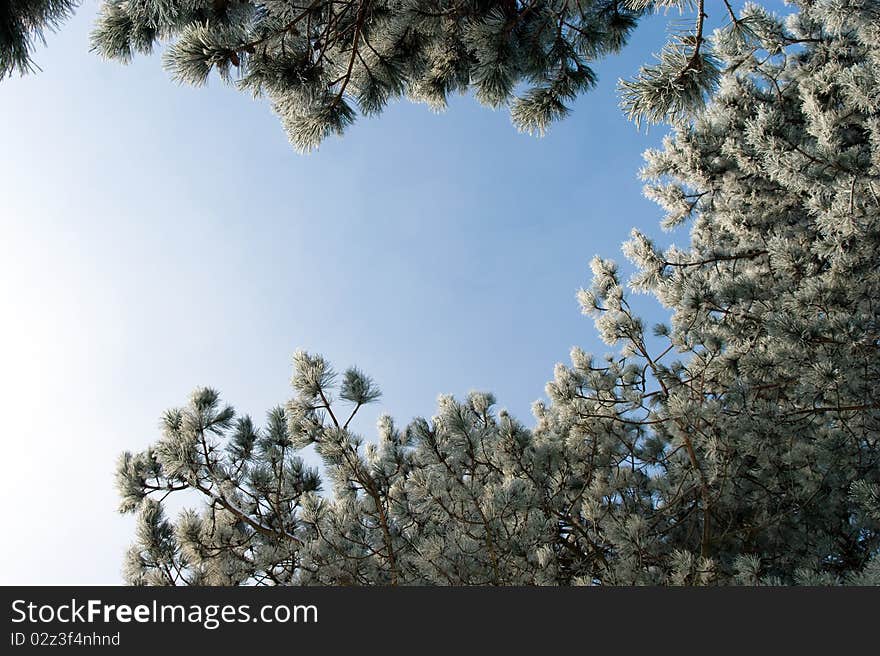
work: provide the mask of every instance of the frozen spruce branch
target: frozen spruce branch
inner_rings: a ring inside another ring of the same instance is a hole
[[[880,584],[880,273],[876,261],[880,246],[880,34],[877,2],[841,0],[807,3],[783,22],[751,9],[753,37],[725,42],[715,100],[671,133],[660,150],[646,153],[649,194],[668,210],[667,227],[690,223],[687,245],[663,249],[638,231],[624,250],[638,268],[629,288],[653,296],[670,310],[669,324],[649,328],[634,311],[615,262],[596,257],[593,284],[580,293],[580,303],[616,354],[601,359],[574,348],[569,366],[558,365],[530,430],[496,408],[493,396],[475,392],[463,401],[441,396],[436,415],[401,427],[385,416],[370,440],[351,430],[354,415],[380,395],[376,384],[356,368],[339,374],[321,357],[300,352],[294,357],[293,399],[270,412],[263,427],[234,413],[212,389],[197,389],[186,406],[165,413],[163,435],[144,453],[122,455],[117,474],[122,511],[138,515],[136,538],[124,568],[129,582],[141,584],[549,584]],[[169,519],[162,504],[170,495],[200,495],[201,506]],[[303,465],[299,452],[312,446],[322,461],[321,473]]]
[[[44,31],[55,29],[72,14],[79,3],[79,0],[4,0],[0,5],[0,81],[16,72],[22,74],[30,72],[37,68],[32,58],[35,43],[43,41]]]

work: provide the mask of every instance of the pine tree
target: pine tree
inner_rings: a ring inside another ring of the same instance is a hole
[[[379,442],[366,442],[349,427],[358,410],[380,396],[376,384],[355,368],[338,377],[323,358],[297,353],[291,402],[270,412],[264,429],[222,405],[215,390],[197,389],[187,406],[165,414],[163,437],[146,453],[122,455],[117,475],[123,510],[138,515],[137,539],[127,558],[126,575],[131,583],[404,584],[880,584],[880,276],[876,264],[880,238],[880,4],[870,0],[825,0],[801,3],[799,12],[782,20],[753,5],[707,39],[720,70],[712,101],[681,114],[662,149],[646,153],[646,193],[665,209],[664,228],[690,225],[689,245],[660,250],[640,231],[624,247],[637,270],[628,287],[653,296],[669,309],[670,321],[649,331],[634,310],[614,262],[595,258],[592,284],[578,298],[615,355],[597,359],[575,348],[570,366],[558,365],[531,430],[494,408],[492,395],[474,393],[463,401],[442,397],[436,416],[399,429],[387,416],[379,421]],[[162,498],[185,490],[200,492],[208,506],[170,521],[163,513]],[[312,444],[323,462],[323,475],[304,466],[296,452]]]
[[[357,115],[379,115],[390,100],[405,96],[439,111],[445,108],[450,94],[472,91],[480,102],[492,108],[509,107],[512,122],[522,131],[542,136],[551,124],[569,113],[569,103],[597,82],[591,63],[621,49],[645,13],[672,9],[691,17],[675,30],[654,64],[643,66],[634,80],[621,82],[622,106],[636,122],[658,123],[701,107],[717,85],[720,69],[709,32],[705,0],[503,0],[488,1],[419,0],[104,0],[92,37],[93,49],[106,58],[127,63],[138,53],[150,53],[161,43],[167,44],[163,62],[175,80],[197,86],[205,84],[212,72],[245,92],[269,99],[294,146],[303,152],[314,149],[330,134],[341,134]],[[53,27],[71,12],[77,0],[15,0],[0,11],[0,78],[16,69],[23,73],[31,69],[30,52],[44,25]],[[745,26],[726,0],[717,12],[737,26]]]
[[[329,134],[341,133],[357,114],[378,115],[390,100],[405,96],[439,110],[446,106],[448,95],[473,88],[479,101],[491,107],[509,106],[514,122],[525,131],[542,133],[551,121],[568,113],[567,102],[594,84],[595,77],[589,62],[622,46],[644,9],[630,9],[620,0],[584,0],[579,2],[499,0],[493,1],[430,0],[268,0],[260,2],[239,2],[235,0],[105,0],[93,37],[94,46],[104,57],[126,62],[136,53],[150,53],[160,39],[170,41],[163,59],[175,80],[197,86],[205,83],[212,71],[250,94],[268,97],[297,149],[312,150]]]
[[[23,74],[32,70],[35,66],[32,60],[34,41],[43,39],[43,31],[48,28],[53,29],[70,16],[78,4],[78,0],[5,0],[0,6],[0,81],[16,71]]]

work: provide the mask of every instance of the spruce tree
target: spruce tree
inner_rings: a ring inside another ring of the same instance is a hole
[[[575,348],[570,366],[558,365],[531,430],[494,408],[493,396],[476,392],[463,401],[442,397],[435,417],[400,428],[387,416],[379,420],[378,442],[367,442],[351,430],[352,416],[380,395],[372,379],[352,368],[339,377],[322,357],[295,355],[292,401],[271,411],[264,429],[222,404],[215,390],[198,389],[185,407],[165,413],[163,437],[145,453],[122,455],[117,474],[123,511],[138,514],[137,538],[127,558],[126,577],[135,584],[639,584],[880,583],[880,275],[875,262],[880,240],[880,6],[871,0],[826,0],[800,3],[799,12],[782,20],[753,5],[707,39],[719,70],[713,99],[681,113],[662,149],[646,153],[646,193],[665,209],[664,228],[690,225],[688,245],[661,250],[638,231],[624,249],[637,268],[630,290],[650,294],[669,309],[670,323],[648,330],[635,312],[613,261],[595,258],[592,286],[578,294],[583,308],[616,355],[598,359]],[[171,520],[163,512],[162,499],[186,490],[202,494],[207,504]],[[297,452],[312,444],[323,462],[323,474],[305,467]]]

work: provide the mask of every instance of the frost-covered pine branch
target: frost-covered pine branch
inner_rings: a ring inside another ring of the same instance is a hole
[[[309,152],[331,134],[341,134],[361,115],[379,115],[390,101],[405,97],[442,111],[451,95],[472,92],[479,102],[493,108],[507,108],[517,129],[542,136],[553,123],[568,114],[573,100],[596,84],[595,62],[623,48],[640,19],[650,12],[675,12],[682,16],[655,61],[644,65],[632,79],[619,82],[620,102],[626,114],[638,124],[688,120],[713,96],[724,66],[739,67],[749,51],[778,55],[778,48],[805,41],[784,32],[757,4],[733,5],[730,0],[501,0],[486,2],[462,2],[454,0],[104,0],[92,37],[93,49],[106,58],[128,63],[137,54],[164,47],[163,63],[175,81],[198,86],[206,84],[212,73],[246,93],[268,98],[295,148]],[[53,26],[73,9],[74,0],[41,0],[37,2],[13,2],[0,12],[0,74],[29,69],[31,45],[43,26]],[[777,51],[762,50],[772,40]],[[740,52],[739,58],[724,57],[734,50]]]
[[[880,244],[880,42],[878,3],[867,0],[821,0],[782,20],[752,7],[749,39],[729,39],[715,52],[721,65],[717,91],[709,104],[678,124],[659,150],[646,152],[646,192],[666,210],[665,228],[690,226],[686,245],[659,249],[648,235],[636,230],[624,250],[637,269],[627,288],[613,260],[594,258],[592,283],[578,298],[614,354],[600,359],[574,348],[569,366],[558,364],[545,401],[534,404],[535,426],[530,430],[499,410],[490,394],[474,393],[463,401],[441,396],[436,416],[399,427],[387,416],[378,421],[378,440],[367,440],[351,429],[351,417],[380,394],[374,382],[354,368],[338,376],[323,358],[299,352],[294,358],[293,399],[269,414],[265,429],[235,415],[212,390],[197,390],[186,407],[165,413],[163,437],[144,453],[123,455],[118,470],[121,510],[138,514],[137,535],[125,569],[132,583],[540,585],[603,584],[880,584],[880,271],[875,263]],[[633,292],[650,294],[670,310],[669,324],[648,328],[629,302]],[[204,505],[171,521],[164,514],[162,499],[186,492],[200,494]],[[297,452],[312,446],[322,461],[322,475],[304,466]]]
[[[35,43],[43,40],[44,30],[57,28],[64,20],[70,16],[79,3],[79,0],[5,0],[0,6],[0,80],[16,72],[23,74],[31,71],[36,67],[32,59]]]
[[[380,114],[389,101],[403,97],[443,110],[450,95],[473,90],[479,102],[494,108],[509,107],[514,124],[523,131],[543,134],[552,122],[568,113],[570,102],[596,82],[591,62],[622,47],[645,9],[630,9],[618,0],[557,1],[553,0],[504,0],[484,2],[401,0],[276,0],[259,2],[170,0],[105,0],[93,36],[94,49],[107,58],[127,62],[137,53],[148,53],[165,42],[164,64],[177,81],[202,86],[213,71],[245,92],[269,98],[295,148],[306,151],[316,148],[328,135],[341,133],[360,115]]]

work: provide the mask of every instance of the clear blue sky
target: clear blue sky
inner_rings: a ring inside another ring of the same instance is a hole
[[[660,210],[641,196],[641,151],[657,144],[662,132],[638,133],[616,108],[616,78],[629,75],[662,44],[666,22],[662,16],[643,23],[625,54],[599,64],[600,86],[577,103],[573,115],[541,140],[516,133],[505,111],[492,112],[463,97],[441,116],[405,101],[394,105],[379,119],[360,120],[342,140],[331,138],[315,155],[296,155],[268,107],[214,81],[204,90],[172,84],[156,57],[139,59],[128,67],[101,61],[87,49],[95,3],[88,3],[37,55],[41,74],[0,82],[0,403],[2,407],[4,537],[0,542],[0,583],[119,583],[121,557],[133,531],[132,519],[115,513],[114,462],[120,450],[139,450],[158,437],[158,419],[165,408],[184,403],[193,386],[213,385],[237,408],[261,419],[268,408],[289,398],[290,356],[297,347],[325,354],[340,370],[354,363],[375,378],[384,391],[382,402],[367,409],[360,427],[371,438],[376,417],[386,411],[402,423],[416,415],[432,415],[438,394],[491,389],[503,406],[530,424],[529,407],[574,344],[599,354],[607,351],[575,303],[576,289],[589,283],[588,261],[596,253],[622,260],[618,250],[633,225],[659,236]]]

